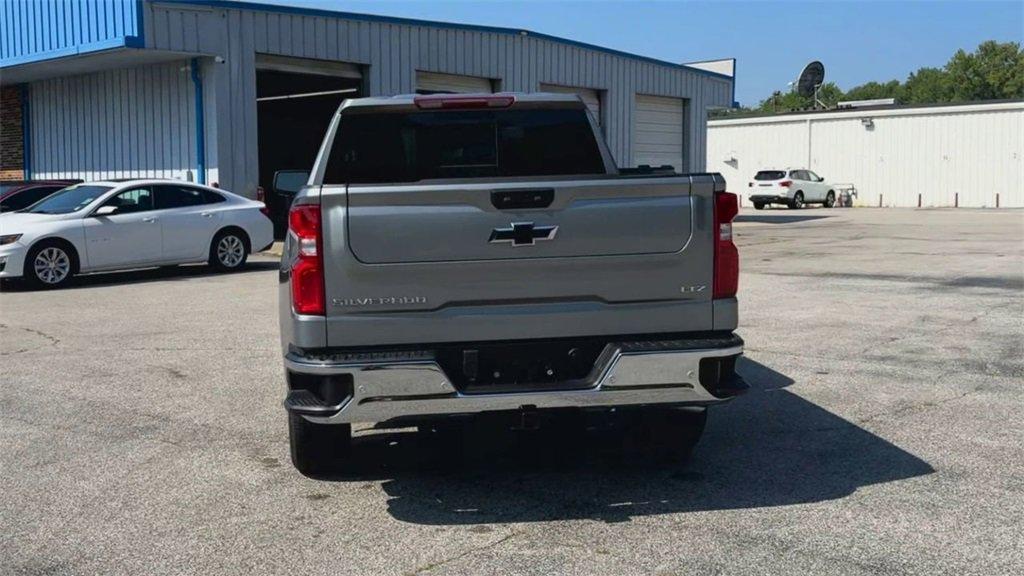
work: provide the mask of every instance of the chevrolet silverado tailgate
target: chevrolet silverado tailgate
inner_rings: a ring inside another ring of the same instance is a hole
[[[599,176],[591,178],[522,182],[509,181],[445,184],[324,186],[321,191],[329,346],[417,343],[689,331],[712,329],[713,198],[715,189],[725,188],[722,179],[707,175],[638,178]]]
[[[691,235],[691,213],[688,181],[670,177],[659,183],[610,179],[582,183],[574,181],[549,182],[538,185],[520,183],[363,187],[349,187],[347,217],[348,240],[355,258],[369,264],[608,256],[606,255],[671,253],[681,251]]]

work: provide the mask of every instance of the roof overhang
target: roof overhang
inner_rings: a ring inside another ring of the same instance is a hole
[[[78,54],[10,66],[0,67],[0,84],[5,86],[61,77],[79,75],[113,69],[141,66],[191,58],[205,55],[192,53],[156,50],[127,47],[123,47]]]

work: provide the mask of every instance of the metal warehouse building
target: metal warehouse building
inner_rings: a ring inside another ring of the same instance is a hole
[[[433,22],[218,0],[171,1],[105,0],[94,2],[31,1],[3,4],[0,14],[0,81],[3,85],[4,172],[8,177],[23,172],[34,178],[76,177],[81,178],[166,177],[218,183],[223,187],[252,197],[258,183],[266,187],[275,170],[310,167],[330,117],[343,98],[359,96],[441,92],[550,91],[578,93],[594,113],[620,166],[670,164],[685,172],[705,169],[707,108],[732,106],[733,92],[732,62],[675,64],[521,30]]]
[[[857,188],[856,204],[872,206],[958,206],[969,207],[1024,207],[1024,101],[914,107],[889,106],[835,110],[709,121],[708,126],[708,147],[707,170],[722,172],[731,190],[745,196],[748,184],[758,170],[770,168],[809,168],[833,184],[851,184]]]

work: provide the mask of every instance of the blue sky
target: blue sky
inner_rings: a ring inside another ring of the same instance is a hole
[[[754,105],[775,90],[783,90],[809,60],[820,59],[826,66],[826,78],[845,89],[872,80],[905,79],[909,73],[923,66],[941,67],[958,48],[970,50],[986,39],[1021,42],[1024,36],[1024,1],[895,2],[782,2],[632,1],[518,1],[375,1],[261,0],[267,2],[395,16],[527,29],[675,62],[731,57],[738,58],[737,98],[743,105]]]

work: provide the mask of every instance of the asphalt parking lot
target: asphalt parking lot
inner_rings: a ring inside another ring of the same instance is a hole
[[[742,258],[740,333],[748,344],[741,371],[754,388],[747,396],[713,410],[705,438],[687,465],[651,469],[591,455],[586,444],[503,437],[453,460],[412,432],[359,431],[356,470],[351,476],[321,480],[302,477],[289,464],[277,327],[276,261],[257,256],[248,271],[225,277],[197,267],[92,276],[61,292],[29,292],[9,285],[0,296],[0,574],[789,574],[1020,574],[1024,568],[1024,390],[1024,211],[986,210],[745,210],[735,227]]]

